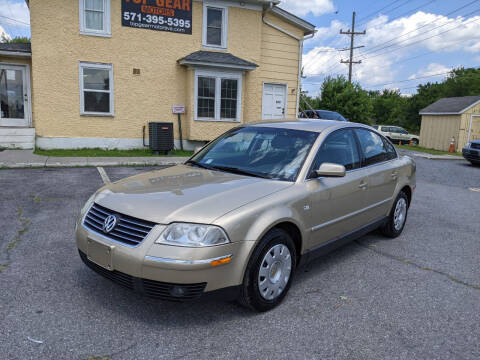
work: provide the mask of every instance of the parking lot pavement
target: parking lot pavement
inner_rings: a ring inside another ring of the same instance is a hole
[[[318,260],[298,272],[289,294],[282,305],[268,313],[255,314],[232,303],[205,301],[190,303],[172,303],[143,298],[100,277],[81,263],[74,242],[74,223],[79,210],[87,199],[103,182],[96,168],[0,170],[0,358],[11,359],[143,359],[263,358],[268,359],[480,359],[480,270],[478,263],[480,252],[480,193],[468,189],[480,187],[480,170],[460,161],[434,161],[417,158],[418,182],[406,228],[401,237],[390,240],[373,233]],[[148,170],[143,168],[105,168],[112,181]]]

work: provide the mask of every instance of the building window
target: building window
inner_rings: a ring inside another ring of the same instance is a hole
[[[221,118],[230,119],[236,119],[237,115],[238,81],[235,79],[221,79],[221,101],[220,114]]]
[[[196,77],[195,86],[195,120],[224,121],[240,121],[242,75],[239,73],[216,73],[201,71],[197,71],[195,77]]]
[[[111,64],[80,63],[79,71],[80,83],[80,93],[81,113],[82,115],[105,116],[114,116],[113,99],[113,68]]]
[[[227,48],[228,9],[227,7],[215,6],[211,6],[204,3],[203,12],[203,45],[207,47],[223,48]]]
[[[110,28],[110,0],[79,0],[80,10],[80,32],[83,34],[101,36],[110,36],[111,33]]]
[[[215,118],[215,85],[216,79],[209,77],[198,77],[198,99],[197,103],[198,108],[197,113],[198,117],[205,118]]]

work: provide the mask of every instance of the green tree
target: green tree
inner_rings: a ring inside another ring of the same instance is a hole
[[[32,40],[28,37],[16,37],[12,39],[8,38],[4,35],[3,34],[0,42],[5,43],[30,43],[31,41]]]
[[[367,124],[371,124],[373,112],[372,100],[367,91],[363,90],[358,83],[349,83],[344,76],[331,77],[329,76],[324,81],[321,87],[321,93],[320,108],[338,112],[351,121]]]

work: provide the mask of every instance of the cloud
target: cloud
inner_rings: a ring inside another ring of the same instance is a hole
[[[280,5],[280,7],[298,16],[304,16],[310,13],[316,16],[332,12],[335,10],[332,0],[283,0]]]
[[[416,73],[411,75],[408,79],[411,80],[415,79],[434,75],[438,74],[442,74],[440,75],[432,78],[443,78],[449,75],[444,73],[450,72],[453,68],[437,63],[430,63],[429,65],[421,69]]]
[[[30,22],[29,14],[29,10],[25,2],[26,1],[4,0],[0,2],[0,8],[1,22],[11,27],[28,27]]]
[[[10,40],[11,38],[11,36],[6,32],[4,28],[0,25],[0,42],[2,42],[2,39],[5,38]]]
[[[476,16],[468,18],[459,16],[454,18],[448,18],[442,15],[427,13],[420,11],[410,16],[398,19],[388,22],[388,17],[383,15],[379,16],[366,24],[367,34],[361,39],[368,44],[371,45],[388,42],[385,46],[397,44],[400,46],[412,45],[405,48],[409,49],[422,47],[432,51],[436,51],[445,50],[450,52],[462,50],[472,52],[476,52],[480,51],[480,41],[478,34],[480,31],[480,16]],[[392,49],[396,46],[392,46],[384,50]]]
[[[388,83],[399,80],[398,76],[406,66],[403,61],[416,55],[429,52],[437,53],[464,52],[480,55],[480,16],[448,18],[442,15],[427,13],[420,11],[409,16],[389,21],[388,16],[380,15],[357,29],[361,31],[366,28],[367,34],[356,37],[356,46],[365,45],[363,49],[355,50],[355,61],[362,60],[362,64],[354,65],[353,79],[368,88],[378,84]],[[320,51],[349,47],[349,37],[339,35],[339,28],[347,30],[350,25],[337,22],[332,22],[329,27],[319,29],[318,35],[305,44],[304,65],[304,74],[310,77],[304,83],[321,82],[325,75],[348,74],[347,64],[340,64],[340,60],[349,58],[347,52]],[[415,78],[432,74],[446,72],[452,68],[436,63],[432,63],[411,76]],[[391,84],[391,89],[399,84]]]

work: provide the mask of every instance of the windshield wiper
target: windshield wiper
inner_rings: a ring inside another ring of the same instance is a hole
[[[189,160],[184,164],[191,164],[199,167],[202,168],[210,170],[212,169],[212,167],[205,165],[197,161],[193,160]]]
[[[237,174],[250,176],[262,178],[266,179],[270,179],[272,178],[266,175],[250,171],[241,169],[235,167],[221,166],[213,166],[210,168],[225,171]]]

